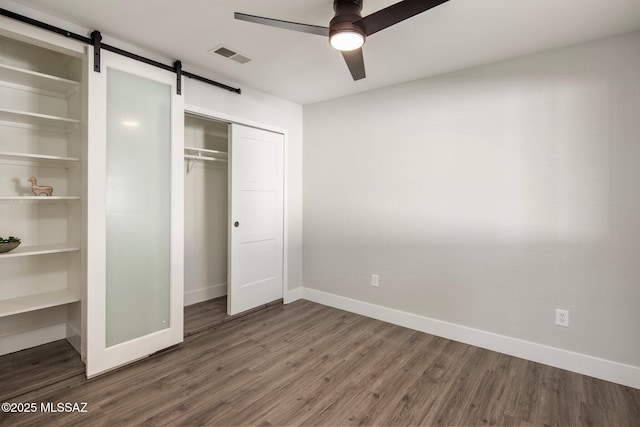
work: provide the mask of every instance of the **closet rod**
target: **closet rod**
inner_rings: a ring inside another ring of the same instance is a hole
[[[190,155],[186,155],[185,153],[184,157],[185,159],[196,160],[211,161],[215,161],[228,162],[228,159],[213,157],[204,156]]]
[[[0,15],[49,31],[56,33],[75,40],[83,42],[87,44],[94,45],[94,41],[92,38],[83,36],[61,28],[28,17],[2,8],[0,8]],[[126,57],[172,72],[176,72],[179,68],[158,62],[110,45],[100,43],[101,48]],[[215,81],[180,69],[181,74],[187,77],[230,91],[241,95],[241,89],[232,87]]]
[[[223,152],[223,151],[200,148],[192,147],[185,146],[184,149],[186,151],[192,151],[200,153],[206,153],[215,155],[228,156],[228,152]]]

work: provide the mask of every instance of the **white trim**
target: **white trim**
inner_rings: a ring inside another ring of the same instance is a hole
[[[286,135],[288,134],[288,130],[263,123],[245,119],[241,117],[231,115],[190,104],[185,104],[184,109],[185,114],[189,114],[198,116],[205,118],[213,119],[225,122],[232,123],[269,131]]]
[[[289,248],[288,243],[289,234],[288,230],[289,226],[289,190],[289,177],[288,134],[285,130],[285,132],[278,132],[283,134],[283,178],[282,176],[283,191],[282,195],[283,199],[283,238],[282,269],[283,285],[282,294],[284,299],[288,292],[288,268],[289,264],[288,259],[288,252]]]
[[[294,289],[289,290],[284,294],[283,303],[285,304],[289,304],[303,298],[303,287],[299,287]]]
[[[61,35],[55,35],[51,32],[16,20],[5,16],[0,16],[0,35],[44,48],[56,51],[65,54],[81,58],[85,51],[85,47],[84,43]]]
[[[308,288],[302,288],[302,298],[314,302],[427,333],[498,352],[616,383],[635,388],[640,388],[640,367],[633,366],[561,349],[446,322],[345,297]]]
[[[74,348],[79,354],[81,354],[82,340],[80,332],[73,326],[68,322],[66,324],[66,339]]]
[[[61,323],[21,333],[3,337],[0,337],[0,356],[59,340],[65,339],[67,330],[66,323]]]
[[[227,295],[227,282],[215,285],[212,285],[194,290],[186,291],[184,295],[184,305],[187,306]]]

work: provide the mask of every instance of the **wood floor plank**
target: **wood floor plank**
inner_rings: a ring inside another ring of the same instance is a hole
[[[216,414],[223,414],[228,408],[227,402],[231,401],[235,398],[243,398],[245,382],[238,382],[237,378],[233,380],[236,386],[236,391],[230,394],[228,390],[223,394],[216,393],[224,389],[223,384],[229,380],[224,380],[219,385],[215,384],[217,379],[226,372],[232,372],[236,369],[241,369],[243,373],[250,373],[246,368],[254,360],[259,360],[265,351],[264,347],[256,342],[255,338],[259,336],[262,330],[268,322],[264,322],[260,318],[250,330],[255,330],[255,334],[249,335],[239,330],[229,337],[233,340],[221,346],[217,345],[207,350],[208,354],[214,354],[216,358],[228,361],[216,367],[216,374],[211,380],[212,389],[207,386],[197,388],[200,396],[193,395],[189,397],[189,401],[181,402],[189,408],[189,417],[183,421],[193,424],[201,424],[206,422],[211,413],[211,409],[208,403],[212,401],[216,402]],[[254,346],[255,353],[250,353],[244,347],[248,343]],[[300,310],[296,319],[306,316],[305,311]],[[259,376],[251,372],[253,381]]]
[[[503,414],[507,399],[514,385],[512,372],[514,372],[513,363],[518,359],[502,354],[494,353],[492,357],[487,363],[483,365],[484,373],[479,385],[474,394],[474,400],[471,404],[475,410],[470,421],[477,425],[494,425],[498,424],[498,415]],[[485,401],[484,406],[478,402],[479,398]]]
[[[386,418],[382,419],[383,424],[396,425],[419,425],[423,419],[436,415],[442,406],[448,402],[447,398],[456,403],[454,394],[460,386],[461,381],[460,372],[465,363],[466,352],[472,351],[473,348],[451,341],[446,341],[434,359],[427,359],[418,365],[423,372],[415,375],[402,395],[395,398],[395,406],[389,410]],[[454,381],[448,380],[450,378],[455,379]]]
[[[228,317],[227,312],[227,300],[226,295],[218,298],[213,299],[190,305],[185,307],[184,328],[185,337],[198,332]]]
[[[383,359],[398,359],[397,355],[384,352],[375,352],[375,357],[371,357],[369,348],[387,345],[389,341],[385,331],[380,331],[379,335],[369,335],[366,340],[362,342],[362,348],[356,352],[348,345],[344,345],[346,341],[340,335],[336,345],[328,346],[322,355],[322,363],[305,367],[305,376],[309,379],[304,383],[306,387],[291,391],[296,397],[289,406],[286,412],[281,411],[277,406],[273,405],[265,410],[263,416],[270,424],[280,425],[287,422],[295,424],[314,424],[309,418],[315,409],[331,406],[331,412],[344,411],[344,407],[350,407],[354,397],[359,395],[364,387],[354,388],[353,381],[359,382],[362,386],[376,377],[381,369],[388,366],[390,362]],[[332,406],[333,396],[342,393],[345,397],[339,399],[339,403]],[[350,374],[346,375],[332,365],[335,361],[339,361],[339,366]],[[349,356],[353,356],[355,352],[359,354],[349,361]],[[348,382],[342,379],[349,378]]]
[[[78,354],[66,340],[60,340],[0,357],[0,403],[34,389],[40,388],[50,383],[54,383],[84,373],[85,368]]]
[[[291,386],[300,375],[312,377],[313,381],[305,381],[305,385],[312,383],[316,386],[320,384],[324,385],[339,376],[342,369],[350,369],[350,364],[344,359],[354,354],[354,347],[364,346],[369,339],[374,340],[374,336],[366,333],[364,329],[366,322],[363,318],[359,318],[360,326],[355,322],[342,324],[341,328],[337,330],[331,327],[333,334],[321,335],[315,335],[317,339],[300,346],[296,352],[288,354],[284,360],[272,362],[269,367],[259,365],[254,369],[261,374],[259,384],[263,384],[255,390],[249,390],[243,397],[253,410],[253,419],[247,420],[251,424],[255,424],[265,421],[260,417],[267,417],[262,413],[268,413],[272,405],[273,396],[282,393],[285,388],[290,393],[298,394],[307,390]],[[361,339],[353,340],[341,340],[341,331],[359,335]],[[234,417],[220,419],[221,424],[235,425],[237,421]],[[319,375],[323,375],[322,382],[317,381]],[[336,385],[332,385],[332,392],[336,391]],[[332,322],[321,322],[330,326]],[[270,394],[264,390],[274,390]],[[313,396],[320,394],[316,392]],[[319,332],[316,327],[315,332]],[[333,372],[329,373],[330,368]]]
[[[544,425],[605,426],[638,426],[640,418],[640,390],[618,385],[425,334],[305,301],[300,301],[212,327],[186,338],[182,345],[127,367],[90,380],[72,378],[20,396],[16,402],[88,402],[88,413],[78,414],[2,414],[0,425],[31,425],[63,426],[110,425],[365,425],[481,425],[538,426]]]
[[[350,373],[347,377],[341,376],[329,392],[324,394],[324,406],[321,412],[315,415],[311,415],[301,420],[301,424],[311,425],[322,424],[328,419],[339,420],[346,424],[355,424],[360,417],[358,413],[367,412],[369,407],[376,399],[373,389],[380,378],[388,378],[390,373],[402,365],[403,353],[396,351],[385,351],[391,348],[397,348],[397,343],[406,342],[414,332],[406,328],[381,329],[376,335],[373,343],[349,358],[351,365],[347,367]],[[330,399],[331,394],[340,393],[340,399]]]
[[[0,402],[4,401],[27,392],[84,373],[85,367],[81,360],[79,355],[66,340],[59,340],[50,343],[6,355],[0,357]],[[190,335],[218,323],[228,317],[226,313],[226,296],[185,307],[185,334]]]

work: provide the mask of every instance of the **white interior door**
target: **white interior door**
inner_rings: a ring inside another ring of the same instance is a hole
[[[87,373],[91,377],[183,341],[183,211],[184,191],[182,170],[184,105],[182,97],[177,95],[175,74],[102,50],[102,72],[88,71],[89,110],[87,218]]]
[[[231,316],[283,297],[283,221],[284,217],[283,194],[284,136],[281,134],[236,124],[232,124],[229,152],[230,163],[229,174],[229,221],[231,222],[229,231],[228,312]]]

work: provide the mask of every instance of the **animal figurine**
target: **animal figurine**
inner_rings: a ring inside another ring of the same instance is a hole
[[[32,183],[32,192],[37,196],[52,196],[53,192],[53,187],[49,186],[41,186],[37,185],[37,180],[35,177],[31,177],[27,180]]]

